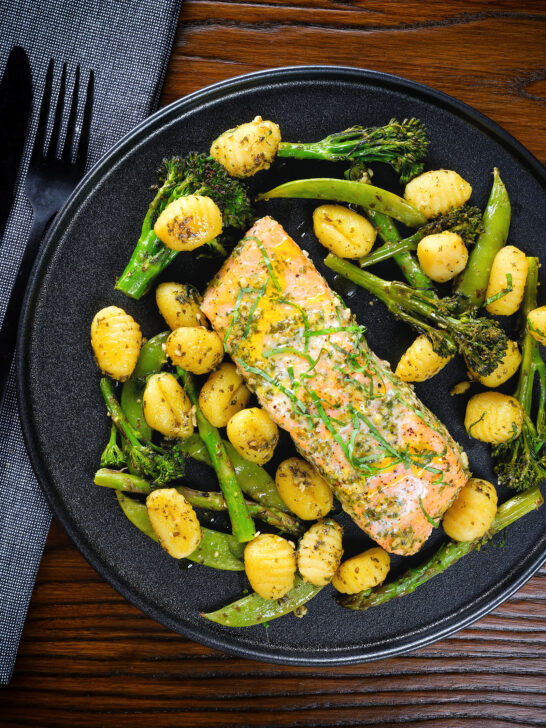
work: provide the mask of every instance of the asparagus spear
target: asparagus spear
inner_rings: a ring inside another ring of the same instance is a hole
[[[130,473],[106,468],[101,468],[96,472],[94,480],[96,485],[107,487],[124,492],[147,495],[152,492],[152,487],[148,481]],[[283,532],[298,536],[302,535],[305,526],[296,516],[271,508],[267,508],[257,503],[245,500],[250,515],[263,521]],[[175,489],[183,495],[192,506],[215,511],[227,511],[227,502],[220,492],[197,491],[188,487],[178,485]]]
[[[202,413],[192,375],[180,367],[176,367],[177,372],[182,381],[185,390],[194,407],[199,433],[204,442],[217,475],[219,483],[225,498],[233,530],[233,535],[241,542],[251,541],[256,533],[252,519],[250,515],[232,463],[228,455],[218,429],[209,423]]]
[[[517,520],[544,504],[539,488],[535,487],[513,497],[500,506],[488,533],[485,537],[467,542],[448,541],[425,563],[408,571],[395,581],[365,591],[354,595],[338,597],[338,601],[341,605],[353,610],[365,611],[371,607],[380,605],[392,599],[401,597],[411,593],[418,587],[443,571],[467,554],[478,549],[496,534]]]

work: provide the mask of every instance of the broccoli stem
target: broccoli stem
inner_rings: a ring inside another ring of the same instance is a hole
[[[180,367],[176,367],[177,372],[182,381],[185,390],[192,404],[196,409],[197,424],[200,436],[204,442],[217,475],[221,489],[225,498],[232,526],[233,534],[239,542],[246,542],[252,540],[255,535],[255,527],[249,512],[232,463],[228,455],[218,429],[208,422],[203,414],[199,405],[198,398],[192,375]]]
[[[96,485],[121,491],[146,495],[152,492],[152,487],[149,482],[137,476],[121,471],[102,468],[96,472],[94,480]],[[282,532],[299,537],[303,533],[304,525],[297,517],[274,508],[267,508],[257,503],[245,500],[250,515],[267,523]],[[176,486],[176,490],[183,495],[192,506],[218,512],[227,510],[227,503],[221,492],[198,491],[185,486]]]
[[[494,177],[492,189],[486,209],[483,216],[484,229],[471,253],[466,267],[461,279],[456,288],[456,293],[466,298],[470,306],[479,306],[484,303],[491,269],[495,256],[506,243],[510,224],[511,214],[510,202],[506,188],[500,177],[499,171],[496,167],[493,172]]]
[[[433,283],[425,274],[408,247],[392,251],[392,256],[408,282],[413,288],[422,290],[426,296],[435,297]],[[390,246],[395,247],[400,244],[416,239],[415,247],[421,238],[418,231],[405,241],[401,241],[400,235],[392,219],[383,213],[369,208],[367,213],[370,220],[376,228],[381,238],[385,241],[386,245],[382,246],[385,250]],[[382,249],[380,248],[369,256],[358,261],[361,267],[368,267],[362,264],[372,257]]]
[[[380,605],[393,599],[405,596],[413,592],[418,587],[445,570],[467,554],[478,549],[490,540],[494,535],[543,504],[543,499],[539,489],[535,487],[513,497],[500,506],[488,533],[482,538],[467,542],[461,542],[449,541],[441,546],[437,552],[427,561],[421,565],[404,573],[400,578],[394,581],[357,594],[338,598],[340,604],[350,609],[364,611],[371,607]]]
[[[400,175],[401,182],[404,183],[421,172],[423,168],[422,160],[425,155],[428,144],[424,127],[417,119],[407,119],[400,123],[393,119],[389,123],[381,127],[364,128],[355,126],[341,132],[332,134],[317,142],[303,143],[280,142],[277,156],[304,159],[317,159],[331,161],[356,161],[362,164],[373,162],[389,163]]]
[[[540,369],[544,369],[544,364],[540,355],[538,343],[525,327],[522,342],[522,359],[517,387],[515,395],[528,415],[531,413],[532,398],[535,373]],[[537,306],[537,292],[539,259],[535,257],[528,257],[528,272],[521,312],[524,328],[528,313]]]

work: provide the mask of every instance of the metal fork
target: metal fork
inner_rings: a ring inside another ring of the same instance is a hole
[[[80,66],[76,67],[74,87],[66,127],[65,141],[61,150],[59,144],[63,123],[66,89],[67,67],[63,65],[54,115],[52,131],[47,145],[47,130],[53,90],[54,63],[53,58],[49,64],[41,103],[38,126],[25,184],[25,191],[33,210],[33,219],[25,250],[10,297],[0,332],[0,403],[3,399],[16,345],[18,325],[25,291],[34,262],[38,254],[43,235],[49,222],[62,206],[83,175],[87,157],[93,98],[93,71],[89,72],[82,123],[78,125],[78,104],[80,80]],[[79,130],[79,139],[75,140]]]

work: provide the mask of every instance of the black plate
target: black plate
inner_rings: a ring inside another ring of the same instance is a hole
[[[360,614],[335,605],[332,588],[325,588],[310,604],[304,620],[289,616],[264,626],[235,630],[214,625],[201,618],[198,611],[214,609],[241,595],[247,586],[244,574],[219,572],[196,566],[187,571],[130,524],[116,505],[113,492],[93,486],[92,479],[109,427],[98,389],[99,375],[89,346],[89,326],[95,312],[105,305],[119,304],[137,319],[148,337],[164,328],[151,297],[135,303],[112,289],[114,280],[124,267],[139,233],[140,222],[149,200],[154,173],[163,156],[206,149],[218,132],[259,115],[278,121],[286,140],[312,140],[356,123],[382,124],[392,117],[416,116],[426,122],[431,140],[427,168],[456,168],[473,186],[475,203],[484,206],[490,190],[492,168],[498,165],[513,202],[512,240],[529,252],[545,254],[544,169],[528,151],[490,120],[465,105],[432,89],[389,75],[349,68],[299,67],[256,73],[217,84],[187,97],[154,114],[120,142],[85,177],[54,224],[30,286],[18,350],[18,382],[23,428],[33,466],[55,513],[86,558],[128,600],[167,627],[220,650],[256,659],[289,664],[343,664],[390,656],[428,644],[476,620],[508,597],[538,569],[546,555],[543,511],[535,512],[509,529],[503,550],[491,547],[469,556],[410,596]],[[437,377],[417,391],[467,450],[475,474],[492,478],[487,447],[467,438],[462,422],[466,397],[449,397],[449,388],[465,377],[461,363],[453,362]],[[380,355],[395,363],[412,336],[406,327],[396,324],[381,305],[359,292],[347,299],[360,320],[367,326],[370,345]],[[310,253],[321,269],[323,254],[312,237],[310,222],[311,202],[277,201],[267,208]],[[289,161],[253,181],[263,189],[289,178],[338,174],[340,170],[327,164]],[[219,266],[219,262],[185,254],[162,279],[182,279],[202,287]],[[431,553],[443,536],[437,531],[417,558],[393,558],[393,574]],[[367,547],[366,536],[346,522],[349,555]],[[388,170],[378,169],[375,180],[396,189],[396,180]],[[276,460],[293,451],[286,437]],[[211,475],[200,470],[192,474],[199,485]]]

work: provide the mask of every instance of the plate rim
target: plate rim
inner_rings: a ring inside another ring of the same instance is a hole
[[[24,355],[30,347],[33,315],[40,290],[40,282],[47,269],[47,263],[55,249],[55,241],[69,222],[69,212],[74,206],[78,207],[111,164],[153,133],[203,101],[213,101],[219,97],[269,83],[292,81],[335,80],[360,81],[407,91],[467,120],[500,142],[526,166],[546,190],[546,169],[538,159],[515,138],[495,122],[466,103],[427,85],[388,73],[355,67],[324,65],[287,66],[247,73],[217,82],[176,100],[147,117],[105,152],[83,177],[57,215],[43,241],[26,290],[19,326],[16,356],[16,374],[17,396],[22,432],[32,468],[53,512],[80,552],[92,567],[131,604],[172,631],[230,655],[277,664],[307,666],[327,666],[356,664],[404,654],[436,642],[470,625],[500,605],[527,582],[546,560],[546,548],[524,570],[498,593],[498,586],[479,597],[484,602],[477,610],[473,604],[414,632],[405,638],[395,638],[404,643],[379,648],[362,654],[358,647],[350,648],[329,649],[325,655],[303,655],[285,652],[285,647],[255,648],[233,644],[236,633],[226,630],[212,636],[204,635],[192,625],[184,624],[144,598],[98,554],[65,510],[62,498],[47,476],[41,462],[33,421],[31,401],[26,387],[29,357]]]

